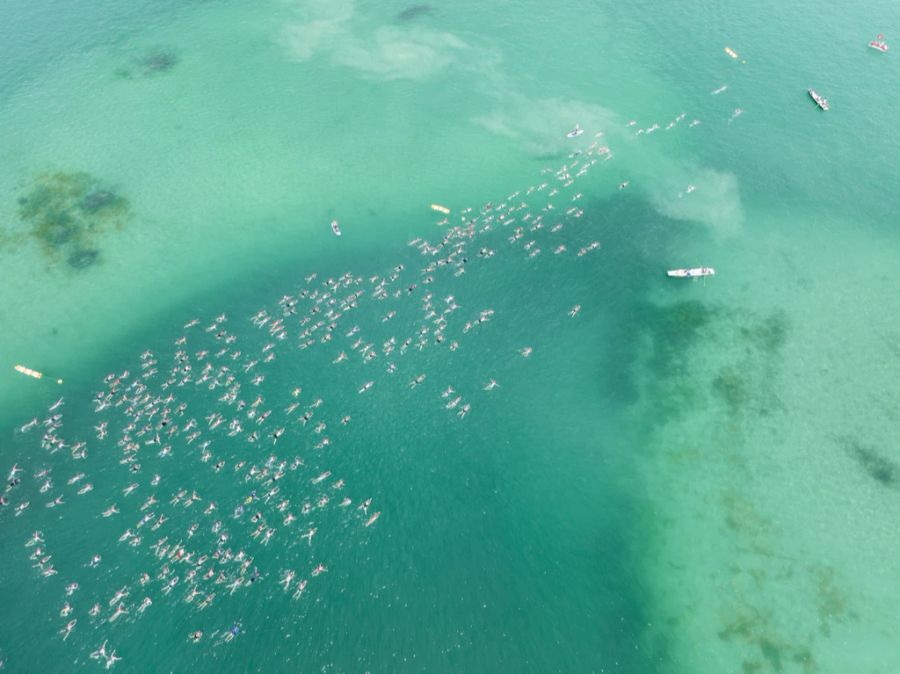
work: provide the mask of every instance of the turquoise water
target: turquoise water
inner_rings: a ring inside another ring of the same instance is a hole
[[[2,510],[0,657],[8,671],[66,671],[104,668],[104,656],[90,657],[105,640],[125,671],[348,671],[892,672],[900,669],[895,639],[900,471],[897,431],[900,247],[896,228],[899,137],[890,113],[900,104],[896,55],[865,48],[874,35],[899,24],[900,10],[887,1],[858,6],[618,3],[409,5],[359,2],[44,2],[0,9],[0,355],[0,467],[23,469]],[[137,419],[128,402],[93,411],[106,374],[127,371],[110,402],[141,380],[157,412]],[[234,373],[243,410],[199,380],[205,361]],[[249,320],[263,308],[276,320],[284,295],[299,300],[281,341]],[[21,432],[24,423],[62,412],[61,450],[41,448],[44,427]],[[434,244],[472,219],[477,236],[453,239],[435,256],[407,244],[419,237]],[[665,268],[715,265],[713,279],[668,283]],[[165,536],[205,564],[158,558],[151,546]],[[164,386],[181,348],[192,364],[191,381]],[[364,294],[308,336],[300,336],[356,289]],[[234,507],[275,484],[280,492],[234,518]],[[18,362],[65,381],[30,380],[11,369]],[[830,99],[831,111],[822,114],[805,93],[811,85]],[[46,578],[30,557],[38,546],[58,573]],[[456,242],[466,247],[450,264],[428,269]],[[391,294],[378,300],[377,287],[401,263]],[[256,397],[271,416],[261,425],[247,413]],[[273,535],[267,544],[250,518],[256,511]],[[428,206],[434,202],[452,208],[448,223]],[[118,539],[128,530],[142,536],[137,546]],[[77,442],[86,441],[86,459],[71,456]],[[185,508],[179,490],[203,499]],[[284,461],[284,478],[265,483]],[[147,349],[159,363],[141,368]],[[45,541],[24,546],[37,529]],[[564,137],[577,122],[585,135]]]

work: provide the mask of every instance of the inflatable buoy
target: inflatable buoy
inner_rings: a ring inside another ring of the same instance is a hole
[[[40,372],[19,364],[14,365],[14,369],[22,374],[29,376],[36,379],[42,379],[44,375]],[[58,378],[56,381],[57,384],[62,384],[63,380]]]

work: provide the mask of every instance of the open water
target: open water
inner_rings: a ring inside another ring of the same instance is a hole
[[[11,480],[0,515],[0,660],[7,671],[511,672],[884,673],[900,671],[897,627],[900,545],[900,233],[899,68],[896,55],[866,48],[878,32],[900,36],[900,6],[891,2],[524,2],[208,1],[13,0],[0,7],[0,465]],[[668,279],[666,268],[705,265],[718,272],[705,280]],[[805,92],[811,86],[830,99],[831,111],[820,112]],[[47,373],[39,382],[13,371],[15,363]]]

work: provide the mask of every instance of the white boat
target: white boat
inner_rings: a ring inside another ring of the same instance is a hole
[[[875,40],[871,41],[868,46],[879,51],[884,53],[888,51],[888,46],[884,40],[883,34],[878,34]]]
[[[810,88],[808,91],[809,95],[822,110],[827,111],[829,110],[829,105],[827,99],[819,94],[814,90]]]
[[[577,123],[573,130],[572,130],[565,135],[569,138],[574,138],[580,136],[585,132]]]
[[[342,235],[339,225],[337,221],[338,220],[332,220],[331,225],[332,231],[333,231],[335,235],[340,236]]]
[[[668,270],[666,274],[670,277],[687,278],[711,276],[715,274],[715,269],[710,267],[700,267],[696,268],[685,268]]]

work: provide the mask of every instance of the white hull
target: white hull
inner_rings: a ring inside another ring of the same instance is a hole
[[[711,276],[715,274],[714,268],[702,267],[698,268],[690,268],[676,269],[667,271],[668,277],[689,278],[707,276]]]

